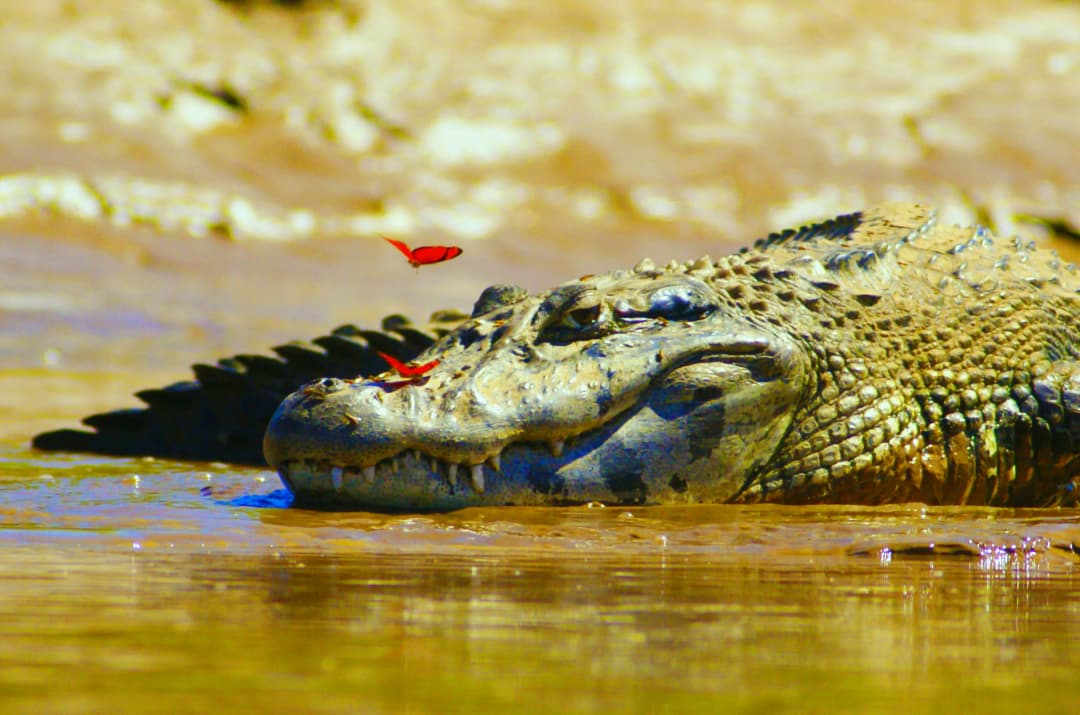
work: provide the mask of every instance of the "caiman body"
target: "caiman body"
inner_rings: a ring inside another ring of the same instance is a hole
[[[306,384],[278,406],[265,434],[264,454],[300,503],[346,508],[436,510],[483,504],[794,502],[1076,505],[1080,474],[1080,315],[1075,270],[1023,240],[997,238],[984,228],[939,227],[932,212],[916,206],[892,205],[773,235],[732,256],[656,266],[646,259],[630,270],[581,278],[537,295],[506,286],[487,289],[470,316],[412,358],[439,364],[422,377],[402,379],[369,364]]]

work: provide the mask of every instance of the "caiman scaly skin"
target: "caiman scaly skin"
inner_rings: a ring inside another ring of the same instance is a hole
[[[38,447],[251,460],[253,439],[269,418],[270,405],[314,376],[279,405],[265,433],[264,455],[302,504],[342,508],[441,510],[481,504],[788,502],[1077,505],[1080,482],[1080,319],[1075,270],[1024,240],[997,238],[984,228],[941,227],[930,210],[910,205],[889,205],[766,237],[735,255],[656,266],[646,259],[630,270],[582,278],[537,295],[506,285],[485,290],[470,316],[446,316],[436,340],[396,318],[379,333],[344,328],[309,345],[280,346],[277,359],[241,356],[196,370],[199,381],[141,393],[150,407],[87,418],[98,433],[65,430],[38,436]],[[409,381],[388,372],[376,349],[418,363],[440,361],[429,373]]]
[[[291,395],[278,408],[265,434],[264,455],[301,502],[376,509],[435,510],[482,504],[789,502],[1075,505],[1080,478],[1080,315],[1074,269],[1023,240],[994,237],[987,229],[938,226],[933,212],[917,206],[891,205],[768,237],[736,255],[657,267],[645,259],[632,270],[586,277],[533,296],[514,289],[488,289],[470,318],[418,356],[418,362],[441,361],[429,374],[407,385],[392,375],[322,380]]]

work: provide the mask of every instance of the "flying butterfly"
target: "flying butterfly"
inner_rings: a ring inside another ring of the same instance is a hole
[[[399,250],[407,259],[410,265],[417,268],[421,266],[442,262],[452,259],[462,254],[462,248],[455,246],[421,246],[411,250],[406,243],[382,235],[382,238]]]

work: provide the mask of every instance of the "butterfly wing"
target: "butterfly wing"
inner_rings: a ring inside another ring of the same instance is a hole
[[[378,352],[378,355],[385,360],[394,371],[403,376],[408,377],[412,377],[412,368],[388,354],[382,352]]]
[[[408,378],[418,377],[423,375],[438,365],[440,361],[436,359],[422,365],[416,366],[411,366],[400,361],[390,355],[380,352],[378,354],[389,364],[392,369],[402,376]]]
[[[412,256],[417,265],[426,265],[446,261],[461,255],[463,251],[460,247],[454,246],[422,246],[412,250]]]
[[[414,252],[410,249],[406,243],[384,236],[381,237],[396,248],[408,259],[411,264],[414,260]]]
[[[437,359],[418,366],[410,366],[410,368],[412,375],[419,376],[428,372],[439,365],[440,361]]]

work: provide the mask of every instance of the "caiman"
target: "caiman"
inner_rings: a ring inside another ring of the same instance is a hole
[[[196,369],[197,381],[141,393],[149,407],[88,417],[96,432],[65,430],[38,436],[37,447],[254,461],[264,426],[263,454],[301,505],[386,510],[443,510],[475,505],[604,503],[647,504],[722,502],[980,504],[1022,506],[1077,505],[1080,482],[1080,307],[1076,269],[1026,240],[999,238],[983,227],[942,227],[931,210],[915,205],[889,205],[770,235],[732,255],[656,265],[646,258],[631,269],[583,277],[535,295],[513,286],[492,286],[482,293],[469,316],[445,314],[435,337],[396,316],[379,332],[346,327],[313,342],[277,347],[277,357],[241,356]],[[423,375],[406,377],[390,372],[379,353],[436,365]]]

